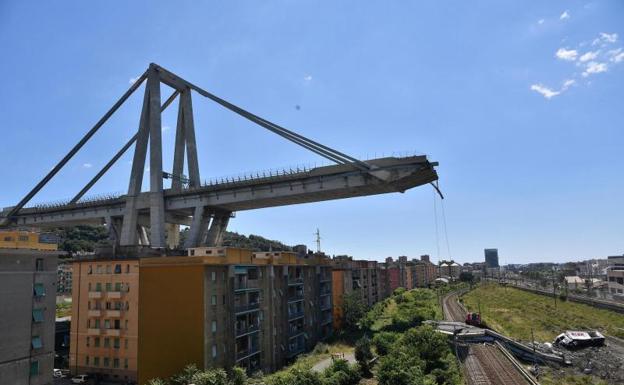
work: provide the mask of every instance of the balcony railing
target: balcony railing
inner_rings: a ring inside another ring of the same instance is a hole
[[[100,317],[101,315],[101,310],[97,309],[93,310],[89,310],[88,313],[88,317]]]
[[[242,336],[255,332],[259,331],[259,325],[255,324],[253,324],[245,327],[237,328],[235,330],[236,337]]]
[[[261,351],[256,347],[251,347],[251,348],[236,352],[236,359],[237,361],[259,353]]]
[[[237,291],[248,290],[255,290],[259,289],[259,281],[257,280],[253,280],[247,279],[249,280],[241,281],[235,281],[234,289]]]
[[[304,333],[304,332],[303,328],[293,328],[289,329],[288,337],[291,338],[295,337]]]
[[[291,302],[300,301],[304,299],[304,294],[303,293],[299,294],[289,295],[288,300],[288,302]]]
[[[114,299],[118,299],[121,298],[123,292],[121,291],[110,291],[106,293],[108,298]]]
[[[288,284],[291,285],[298,285],[303,284],[304,279],[302,278],[304,277],[288,277]]]
[[[289,311],[288,314],[288,319],[290,320],[302,317],[304,315],[304,311],[302,310],[300,311],[292,311],[294,312]]]
[[[330,316],[328,317],[324,317],[321,322],[321,325],[325,325],[333,322],[333,318]]]
[[[102,292],[98,291],[92,291],[88,293],[88,298],[91,299],[98,299],[102,298]]]
[[[322,303],[321,305],[321,309],[322,311],[329,310],[332,308],[331,303],[332,302],[328,302],[326,303]]]
[[[257,309],[259,309],[259,302],[257,302],[253,303],[240,305],[235,306],[235,313],[240,313],[249,311]]]

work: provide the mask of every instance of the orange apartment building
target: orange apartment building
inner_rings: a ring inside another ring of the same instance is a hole
[[[74,282],[70,358],[70,367],[73,373],[92,373],[109,380],[137,382],[142,385],[152,378],[172,376],[190,362],[204,368],[241,366],[252,372],[257,370],[274,371],[332,333],[331,267],[327,258],[316,256],[301,258],[291,252],[256,252],[234,248],[200,247],[188,250],[188,256],[98,260],[81,260],[74,262]]]

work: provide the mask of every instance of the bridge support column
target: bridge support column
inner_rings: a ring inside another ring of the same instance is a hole
[[[189,233],[187,237],[183,246],[185,249],[188,248],[196,247],[202,244],[203,238],[205,237],[206,231],[210,222],[210,214],[208,210],[203,206],[197,206],[194,210],[193,220],[189,229]]]
[[[168,248],[173,249],[177,248],[180,242],[180,235],[179,237],[180,226],[176,224],[172,224],[168,223],[165,225],[167,234],[166,239]]]
[[[206,236],[205,245],[210,246],[221,246],[225,232],[232,212],[223,211],[215,212],[214,218],[211,224]]]

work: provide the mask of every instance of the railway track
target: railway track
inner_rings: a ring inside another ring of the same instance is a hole
[[[481,344],[479,345],[469,345],[467,353],[463,361],[464,365],[464,371],[469,385],[529,385],[532,383],[524,377],[505,354],[497,346],[489,344]],[[465,310],[461,307],[457,301],[457,293],[451,293],[443,298],[442,305],[444,316],[446,320],[463,322],[465,318]]]

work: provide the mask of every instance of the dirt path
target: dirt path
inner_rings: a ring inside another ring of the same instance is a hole
[[[332,361],[332,357],[329,357],[319,362],[312,367],[312,370],[317,372],[321,372],[331,365]],[[350,352],[352,353],[344,353],[344,357],[342,357],[350,363],[354,363],[356,362],[355,358],[354,353]]]

